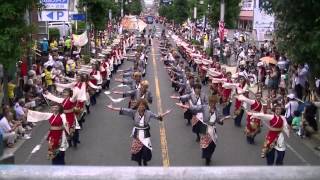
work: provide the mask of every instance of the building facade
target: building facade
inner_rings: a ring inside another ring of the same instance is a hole
[[[238,29],[246,31],[252,31],[253,25],[254,7],[254,0],[242,0],[242,2],[240,4],[241,7],[238,22]]]

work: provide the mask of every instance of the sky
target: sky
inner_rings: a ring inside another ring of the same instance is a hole
[[[148,5],[152,5],[154,1],[155,0],[144,0],[145,4]]]

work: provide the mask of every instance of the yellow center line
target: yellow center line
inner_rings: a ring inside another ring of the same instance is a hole
[[[163,166],[166,167],[170,166],[169,156],[168,152],[168,148],[167,144],[166,135],[165,126],[163,121],[159,121],[160,129],[160,142],[163,162]],[[162,113],[163,112],[161,100],[160,91],[159,81],[158,77],[156,59],[155,55],[154,44],[152,40],[152,56],[153,66],[155,79],[155,83],[157,102],[158,112]]]

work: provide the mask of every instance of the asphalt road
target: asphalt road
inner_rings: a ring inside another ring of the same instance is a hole
[[[164,164],[172,166],[203,166],[204,162],[201,158],[201,151],[198,143],[195,142],[195,136],[191,131],[191,127],[186,125],[183,115],[183,111],[174,105],[175,101],[169,98],[174,94],[169,77],[160,59],[159,45],[159,41],[155,38],[150,52],[146,78],[150,84],[150,89],[154,97],[154,102],[150,107],[155,113],[160,110],[164,111],[172,108],[172,112],[165,119],[161,134],[160,130],[162,126],[158,121],[154,120],[151,124],[151,132],[153,151],[153,157],[149,164],[152,166],[163,166]],[[133,123],[129,118],[121,116],[119,114],[106,109],[106,105],[111,102],[102,92],[98,99],[97,105],[91,108],[91,114],[88,116],[83,128],[80,133],[81,144],[76,148],[69,148],[66,153],[66,163],[69,165],[87,165],[110,166],[136,166],[136,163],[130,160],[130,152],[131,140],[130,136]],[[247,166],[266,165],[265,159],[260,158],[261,149],[266,131],[264,126],[262,131],[256,138],[256,145],[251,145],[247,144],[243,131],[244,121],[242,121],[242,128],[234,127],[232,119],[225,122],[223,126],[218,125],[217,129],[218,133],[218,141],[216,149],[213,156],[212,166],[233,166],[242,165]],[[32,131],[32,139],[26,141],[16,153],[16,164],[50,164],[50,161],[46,159],[47,149],[47,142],[45,138],[48,128],[47,122],[42,122]],[[320,158],[310,148],[301,143],[302,140],[294,135],[286,139],[287,147],[284,163],[287,165],[320,165]],[[131,66],[132,62],[126,62],[120,69]],[[126,107],[127,101],[114,105]],[[37,152],[31,153],[37,145],[40,148]],[[115,87],[118,83],[111,81],[111,87]],[[161,27],[157,25],[157,33],[161,32]]]

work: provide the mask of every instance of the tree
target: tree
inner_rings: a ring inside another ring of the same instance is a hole
[[[87,9],[87,18],[89,22],[89,23],[93,25],[94,35],[95,43],[97,42],[98,32],[101,31],[105,30],[106,25],[108,20],[108,16],[109,10],[110,8],[111,10],[115,8],[115,2],[110,0],[80,0],[80,2],[81,6],[85,6]]]
[[[227,28],[232,29],[236,27],[236,22],[239,16],[240,12],[240,8],[239,3],[242,1],[240,0],[225,0],[225,15],[224,20],[226,29]],[[218,27],[218,23],[220,19],[220,0],[208,0],[208,4],[209,3],[211,8],[209,11],[209,22],[212,27]]]
[[[319,52],[320,46],[320,10],[320,1],[312,0],[305,1],[293,0],[283,0],[279,1],[275,0],[262,0],[261,3],[262,8],[271,14],[272,12],[275,16],[276,20],[275,34],[277,47],[283,53],[287,54],[292,61],[299,63],[308,63],[312,71],[313,75],[320,75],[320,50]]]
[[[175,0],[173,3],[172,7],[169,9],[171,14],[171,16],[168,16],[172,18],[176,24],[181,24],[187,20],[189,16],[189,6],[188,1],[182,0]]]
[[[127,4],[125,7],[125,13],[127,14],[136,15],[140,15],[141,11],[142,11],[142,7],[141,0],[132,0],[132,2]]]
[[[241,3],[241,0],[225,0],[225,23],[227,28],[232,29],[236,28],[236,22],[239,16],[240,12],[240,8],[239,4]]]
[[[0,62],[4,68],[4,94],[7,95],[7,90],[8,70],[10,67],[14,67],[16,63],[22,56],[26,56],[27,49],[32,42],[27,42],[28,36],[34,29],[31,25],[27,25],[27,23],[24,17],[27,10],[31,10],[31,9],[40,7],[38,0],[23,0],[25,1],[17,0],[2,0],[0,4],[0,39]],[[7,103],[8,101],[7,96],[3,96],[5,97],[4,102]]]
[[[159,10],[160,15],[170,19],[174,20],[180,24],[187,20],[187,18],[193,19],[194,9],[195,5],[197,8],[197,19],[201,19],[205,14],[208,18],[209,24],[213,27],[218,27],[218,22],[220,18],[220,0],[203,0],[203,4],[200,4],[200,0],[175,0],[173,6],[161,6]],[[236,21],[238,17],[240,12],[240,8],[239,4],[242,0],[226,0],[225,16],[225,23],[227,28],[234,28],[236,24]],[[208,9],[208,4],[210,5],[210,9]]]
[[[172,21],[170,20],[174,20],[174,10],[173,6],[163,5],[161,5],[158,12],[159,12],[159,15],[166,18],[166,19]]]

